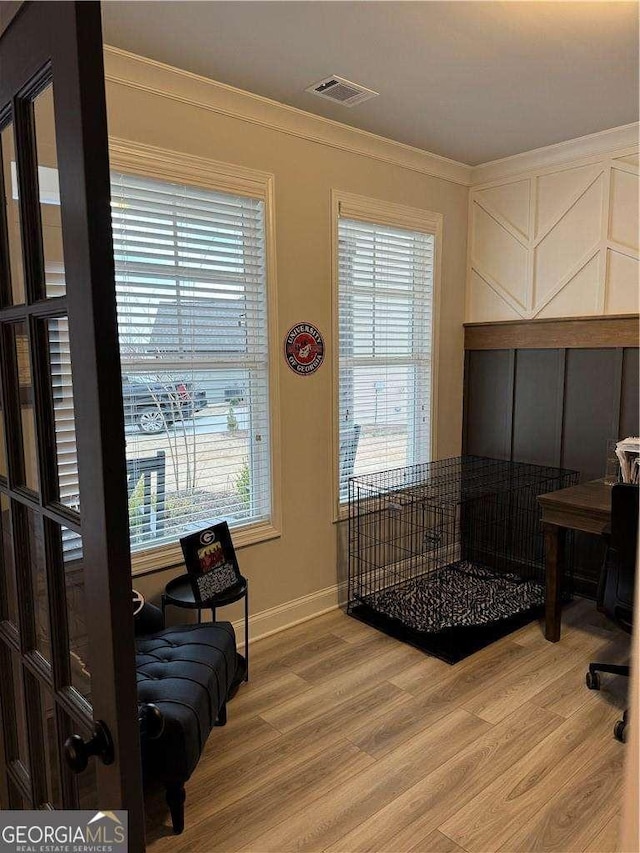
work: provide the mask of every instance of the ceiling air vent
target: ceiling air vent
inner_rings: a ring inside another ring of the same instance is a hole
[[[348,107],[351,107],[377,96],[379,93],[335,75],[333,75],[322,80],[308,87],[305,91],[338,103]]]

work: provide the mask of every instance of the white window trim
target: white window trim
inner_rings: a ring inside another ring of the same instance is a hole
[[[434,236],[434,268],[432,322],[431,397],[430,406],[430,458],[435,460],[437,452],[437,423],[439,332],[443,222],[443,215],[440,213],[393,203],[332,189],[331,194],[332,225],[331,240],[332,296],[332,331],[333,339],[332,372],[333,394],[332,421],[332,484],[331,493],[333,520],[338,523],[348,517],[348,505],[340,504],[339,485],[339,273],[339,250],[338,227],[340,218],[356,219],[366,222],[424,232]]]
[[[281,535],[281,480],[279,376],[278,365],[277,286],[274,199],[274,178],[273,174],[111,137],[109,141],[110,167],[117,171],[163,180],[182,182],[207,189],[262,199],[265,206],[265,234],[269,369],[270,468],[271,480],[271,518],[269,522],[258,522],[233,528],[234,545],[239,548],[276,538]],[[132,553],[132,575],[141,575],[151,571],[183,564],[183,556],[179,543],[161,545]]]

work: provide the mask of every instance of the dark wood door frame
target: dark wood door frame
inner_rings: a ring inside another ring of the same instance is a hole
[[[140,754],[137,720],[124,431],[116,315],[113,254],[111,234],[109,172],[100,8],[95,2],[38,2],[24,4],[0,39],[0,127],[12,121],[15,129],[26,298],[26,304],[12,306],[4,204],[0,213],[0,288],[0,323],[2,327],[2,410],[15,428],[7,433],[8,478],[0,488],[13,507],[25,507],[46,524],[63,525],[82,535],[85,575],[85,601],[92,672],[91,699],[94,718],[106,722],[115,743],[115,761],[110,767],[97,767],[99,806],[129,809],[130,850],[144,847]],[[59,173],[66,295],[46,300],[35,144],[31,101],[52,80],[55,100],[56,141]],[[54,316],[68,316],[73,385],[81,515],[57,501],[57,476],[51,394],[42,336],[43,321]],[[5,620],[0,623],[1,654],[18,653],[26,679],[50,691],[57,706],[74,720],[89,719],[86,708],[65,686],[65,633],[55,621],[63,617],[64,574],[54,569],[57,557],[48,553],[47,574],[49,585],[53,675],[39,669],[33,650],[33,607],[27,582],[19,579],[19,632]],[[17,320],[27,324],[36,420],[40,493],[29,492],[21,483],[22,448],[18,446],[20,401],[16,397],[16,366],[8,355],[7,331]],[[28,729],[34,755],[29,779],[12,778],[12,784],[38,800],[43,781],[37,759],[43,745],[37,741],[41,720],[27,707]],[[12,710],[3,702],[3,724],[10,722]],[[7,784],[0,789],[6,802]]]

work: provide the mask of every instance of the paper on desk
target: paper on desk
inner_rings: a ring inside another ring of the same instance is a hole
[[[640,461],[640,438],[636,437],[629,437],[617,443],[616,448],[616,454],[620,462],[621,471],[623,482],[628,483],[639,483]]]

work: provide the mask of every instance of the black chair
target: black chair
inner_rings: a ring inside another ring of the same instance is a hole
[[[612,487],[611,522],[611,530],[607,550],[598,588],[598,609],[629,633],[632,629],[637,540],[638,535],[639,487],[632,484],[617,484]],[[600,673],[610,673],[629,677],[631,667],[620,665],[591,662],[586,677],[587,688],[595,690],[601,689]],[[617,721],[614,727],[614,736],[623,743],[626,739],[627,711],[625,711],[622,720]]]
[[[212,727],[226,725],[226,704],[235,694],[245,677],[246,664],[243,657],[237,653],[234,630],[229,622],[183,625],[165,628],[162,611],[147,602],[135,618],[137,687],[141,733],[143,777],[163,782],[175,834],[184,830],[185,785],[196,767]]]

